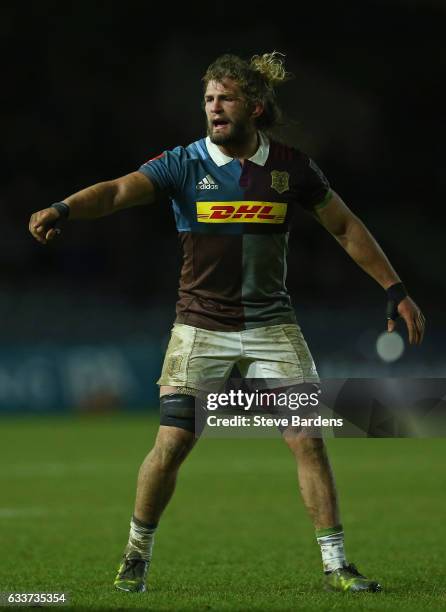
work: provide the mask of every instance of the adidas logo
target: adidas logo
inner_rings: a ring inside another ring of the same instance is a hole
[[[215,181],[212,176],[208,174],[201,180],[200,180],[196,186],[196,189],[205,190],[216,190],[220,187],[219,186]]]

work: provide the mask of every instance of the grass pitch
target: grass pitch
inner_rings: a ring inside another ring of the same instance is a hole
[[[0,509],[0,592],[68,592],[71,604],[56,609],[241,610],[446,610],[445,571],[445,453],[443,440],[331,440],[328,444],[337,479],[346,538],[346,555],[368,576],[378,579],[386,589],[381,594],[329,594],[321,591],[321,563],[311,524],[299,498],[293,458],[280,439],[201,439],[181,471],[177,491],[162,520],[156,539],[147,594],[127,594],[114,591],[112,584],[127,537],[138,467],[156,433],[157,421],[142,416],[1,420]]]

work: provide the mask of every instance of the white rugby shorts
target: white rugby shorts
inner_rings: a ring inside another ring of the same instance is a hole
[[[231,374],[232,368],[236,364],[243,378],[292,380],[294,384],[319,382],[318,374],[311,354],[298,324],[283,324],[231,332],[211,331],[183,324],[174,324],[165,357],[161,375],[156,384],[183,387],[199,390],[208,388],[209,381],[225,382]]]

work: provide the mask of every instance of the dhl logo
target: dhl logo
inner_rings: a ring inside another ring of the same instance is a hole
[[[284,222],[287,210],[287,203],[265,202],[197,202],[197,222],[212,223],[261,223],[280,224]]]

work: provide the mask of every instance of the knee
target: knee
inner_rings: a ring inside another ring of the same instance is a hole
[[[195,440],[194,435],[189,432],[170,427],[163,427],[159,431],[155,445],[150,454],[150,461],[155,464],[159,470],[166,471],[177,470],[193,446]]]

